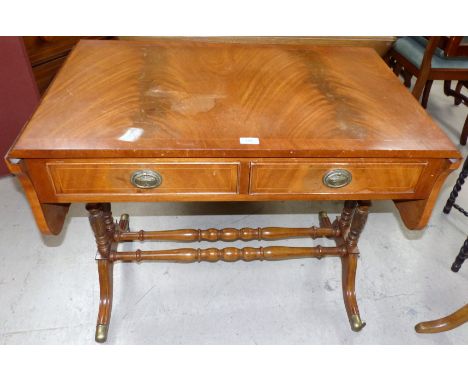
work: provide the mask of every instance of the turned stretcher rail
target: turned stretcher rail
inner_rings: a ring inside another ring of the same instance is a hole
[[[323,228],[314,226],[307,228],[290,228],[276,227],[254,228],[244,228],[240,229],[230,228],[219,229],[211,228],[203,230],[199,229],[184,229],[161,231],[151,231],[127,232],[117,231],[114,235],[115,242],[126,241],[143,241],[147,240],[174,241],[192,242],[197,241],[208,241],[212,242],[219,241],[225,241],[227,242],[239,240],[247,241],[252,240],[276,240],[297,237],[310,237],[314,239],[321,237],[328,237],[332,238],[340,236],[340,230],[336,228]]]
[[[231,247],[220,249],[215,248],[201,249],[187,248],[168,250],[143,251],[139,250],[126,252],[120,251],[111,251],[109,258],[110,261],[141,261],[148,260],[157,261],[188,262],[186,263],[204,261],[215,262],[220,260],[230,262],[241,260],[247,261],[258,260],[276,260],[293,259],[309,257],[340,256],[346,255],[347,251],[346,246],[336,247],[298,247],[276,246],[254,248],[250,247],[239,248]]]

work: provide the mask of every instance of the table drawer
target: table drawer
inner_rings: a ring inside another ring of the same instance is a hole
[[[413,161],[389,162],[383,161],[355,162],[351,159],[345,162],[309,161],[289,163],[287,162],[251,163],[250,194],[377,194],[381,193],[392,194],[416,193],[423,172],[428,165],[427,161]]]
[[[238,182],[239,162],[212,162],[168,161],[153,161],[133,163],[129,162],[112,163],[98,162],[58,162],[47,162],[45,165],[56,195],[85,194],[193,194],[220,193],[230,193],[234,194],[238,192]]]

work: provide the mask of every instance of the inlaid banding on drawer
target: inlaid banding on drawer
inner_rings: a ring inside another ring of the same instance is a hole
[[[66,163],[54,162],[46,164],[47,170],[52,180],[56,194],[81,194],[85,193],[94,194],[186,194],[229,193],[234,194],[238,192],[239,162],[217,163],[185,162],[181,163],[162,162],[154,163],[91,163],[87,162],[79,163]],[[150,170],[158,173],[162,177],[162,182],[158,187],[145,189],[136,187],[131,180],[134,173],[141,170]]]
[[[425,160],[418,162],[363,163],[317,162],[281,163],[252,163],[250,194],[346,194],[351,193],[355,194],[402,193],[415,193],[422,173],[428,164]],[[341,169],[350,173],[351,177],[349,184],[336,188],[327,186],[323,180],[325,175],[331,171]]]

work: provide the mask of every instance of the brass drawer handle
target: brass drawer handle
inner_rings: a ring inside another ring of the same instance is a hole
[[[146,170],[139,170],[134,172],[131,177],[131,182],[135,187],[145,189],[158,188],[162,183],[162,177],[159,173],[152,170],[144,169]]]
[[[340,188],[345,186],[349,184],[352,180],[352,176],[350,172],[344,169],[334,169],[327,172],[323,177],[323,183],[327,186],[331,188]]]

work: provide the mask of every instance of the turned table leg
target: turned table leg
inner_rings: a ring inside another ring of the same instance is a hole
[[[451,330],[467,322],[468,322],[468,304],[467,304],[455,312],[445,317],[431,321],[422,322],[416,325],[415,328],[416,332],[421,333],[437,333],[445,331]]]
[[[207,261],[211,262],[222,261],[282,260],[287,259],[332,256],[342,258],[342,285],[344,302],[352,330],[359,331],[365,326],[360,317],[355,291],[355,280],[358,254],[357,243],[367,219],[369,202],[346,201],[341,216],[332,224],[325,211],[319,214],[320,227],[297,228],[271,227],[260,228],[188,229],[161,231],[147,231],[129,232],[129,218],[127,214],[122,215],[118,224],[113,222],[110,203],[92,203],[86,205],[89,215],[89,221],[95,236],[98,250],[96,258],[98,267],[100,290],[100,299],[95,338],[97,342],[106,342],[112,307],[112,286],[113,262],[118,261],[128,262],[149,260],[158,261],[193,262]],[[238,248],[234,247],[201,249],[197,248],[182,248],[171,250],[155,250],[117,251],[117,243],[127,241],[164,240],[190,242],[196,241],[277,240],[292,237],[308,237],[315,238],[324,237],[335,240],[336,246],[291,247],[277,246]]]
[[[113,263],[107,260],[97,260],[99,277],[100,291],[100,297],[98,317],[96,326],[95,341],[102,343],[106,341],[110,321],[112,305],[113,277]]]
[[[355,287],[355,282],[357,263],[359,252],[357,247],[358,239],[364,228],[368,215],[368,204],[363,204],[359,203],[354,209],[354,213],[352,217],[349,232],[345,237],[348,255],[341,258],[342,264],[342,285],[344,301],[351,327],[353,331],[360,331],[366,324],[361,319],[356,298]]]
[[[87,204],[86,207],[89,213],[89,221],[95,237],[98,249],[98,253],[96,257],[98,267],[100,291],[100,298],[99,309],[96,328],[95,341],[102,343],[106,341],[110,321],[112,305],[113,275],[113,263],[109,260],[115,228],[109,203],[99,203],[97,204]]]
[[[357,246],[358,240],[367,220],[368,212],[369,202],[346,201],[340,218],[333,223],[333,227],[341,229],[341,237],[335,237],[337,246],[345,245],[347,249],[347,254],[341,257],[342,267],[342,283],[343,297],[345,306],[352,331],[360,331],[366,324],[361,319],[357,302],[355,288],[355,282],[358,256],[359,254]],[[320,213],[320,220],[321,226],[326,227],[330,225],[328,217],[324,213]]]

